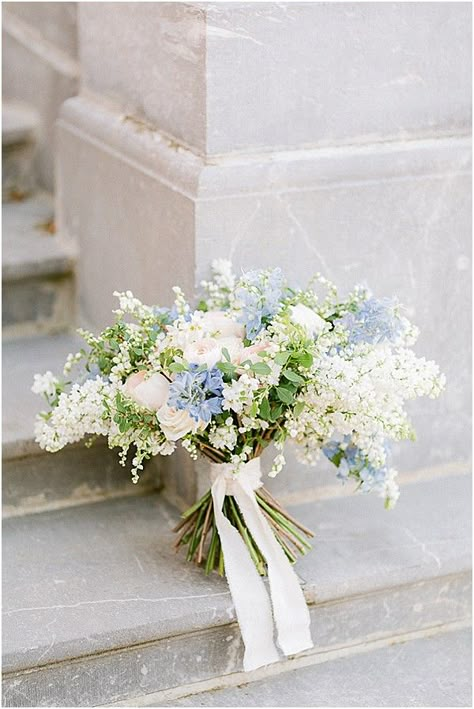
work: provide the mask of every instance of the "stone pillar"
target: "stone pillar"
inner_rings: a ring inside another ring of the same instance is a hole
[[[398,294],[422,332],[419,351],[438,360],[448,377],[448,390],[438,402],[418,402],[412,410],[420,441],[397,452],[395,463],[404,471],[465,467],[467,458],[469,317],[465,305],[469,287],[469,248],[470,6],[466,3],[80,3],[79,39],[83,81],[80,95],[64,104],[58,129],[59,227],[80,243],[80,290],[83,315],[94,327],[104,325],[113,306],[112,290],[129,288],[148,302],[171,303],[171,285],[181,283],[190,294],[207,273],[211,257],[231,257],[237,267],[283,266],[290,278],[302,283],[319,270],[346,289],[363,279],[380,295]],[[334,475],[323,468],[304,472],[294,464],[275,486],[295,500],[317,484],[332,484]],[[176,493],[189,499],[195,494],[195,476],[186,462],[187,476],[177,476]]]

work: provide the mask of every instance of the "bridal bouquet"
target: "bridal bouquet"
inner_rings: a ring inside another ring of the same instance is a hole
[[[187,558],[227,576],[246,648],[244,666],[247,670],[278,659],[273,640],[273,614],[278,632],[278,643],[286,655],[311,647],[308,610],[291,564],[309,549],[310,531],[289,515],[261,484],[260,454],[271,442],[277,452],[269,476],[279,475],[284,466],[284,444],[291,441],[302,461],[314,465],[321,454],[331,460],[341,481],[353,480],[362,492],[376,492],[390,509],[399,496],[395,470],[389,465],[387,442],[415,437],[404,407],[405,400],[424,395],[436,398],[445,383],[436,364],[416,356],[411,348],[418,334],[395,299],[378,299],[360,285],[344,298],[325,278],[317,275],[304,291],[290,286],[279,269],[257,270],[235,276],[228,261],[213,261],[213,279],[202,283],[203,297],[196,308],[190,305],[179,287],[174,287],[175,301],[172,309],[142,304],[131,292],[115,293],[119,301],[114,323],[97,336],[80,330],[88,348],[68,356],[63,375],[82,363],[82,371],[73,382],[57,378],[50,372],[36,376],[32,391],[45,395],[51,409],[39,415],[36,425],[37,442],[51,453],[83,438],[90,442],[97,436],[107,436],[110,448],[117,447],[123,466],[130,448],[133,452],[132,481],[137,482],[145,461],[154,455],[171,455],[179,442],[193,458],[204,455],[210,462],[210,490],[186,512],[177,528],[177,545],[187,548]],[[268,573],[272,606],[260,576]]]

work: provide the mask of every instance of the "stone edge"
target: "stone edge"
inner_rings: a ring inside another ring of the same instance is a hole
[[[303,149],[254,154],[230,154],[208,157],[197,153],[144,122],[120,112],[115,106],[99,104],[91,95],[85,94],[68,100],[63,104],[57,124],[59,131],[67,132],[128,163],[137,170],[152,177],[171,189],[195,201],[203,201],[248,195],[322,189],[335,185],[423,177],[437,177],[469,173],[471,162],[471,141],[469,136],[457,135],[401,141],[391,141],[357,145],[342,145],[333,147],[309,146]]]

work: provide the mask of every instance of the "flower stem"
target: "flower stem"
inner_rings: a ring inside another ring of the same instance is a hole
[[[182,519],[175,529],[178,534],[174,545],[177,549],[181,546],[187,547],[186,560],[193,561],[199,565],[204,564],[206,575],[215,569],[220,575],[224,574],[225,562],[215,520],[212,495],[210,489],[191,507],[182,515]],[[306,537],[314,536],[312,532],[292,517],[263,487],[256,491],[256,499],[276,538],[290,562],[295,563],[299,554],[306,554],[311,547]],[[232,496],[225,496],[222,512],[230,522],[240,533],[248,549],[250,555],[259,573],[264,576],[266,572],[266,561],[261,551],[249,532],[240,509]]]

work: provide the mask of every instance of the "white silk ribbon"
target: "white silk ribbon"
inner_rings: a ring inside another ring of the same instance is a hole
[[[276,539],[256,500],[255,490],[262,486],[260,460],[256,458],[239,467],[238,473],[232,464],[211,464],[211,487],[216,525],[223,551],[225,571],[245,647],[244,660],[244,670],[248,671],[278,661],[278,653],[273,640],[274,627],[273,618],[275,622],[279,647],[285,655],[292,655],[313,647],[310,631],[310,616],[304,596],[296,575],[283,550]],[[253,539],[266,559],[269,579],[271,603],[264,583],[255,566],[248,549],[240,534],[223,514],[222,509],[225,495],[232,495],[240,508],[247,527]]]

